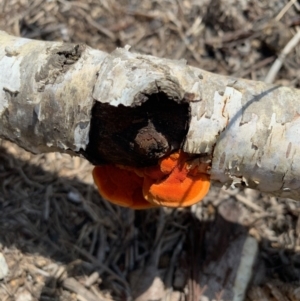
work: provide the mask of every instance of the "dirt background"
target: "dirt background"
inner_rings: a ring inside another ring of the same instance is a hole
[[[213,221],[223,203],[232,202],[239,212],[239,221],[260,243],[259,256],[247,294],[247,300],[300,300],[300,204],[294,201],[264,196],[257,192],[248,190],[213,188],[203,202],[189,208],[176,210],[156,209],[145,211],[134,211],[113,206],[101,199],[94,187],[91,176],[92,166],[84,160],[56,153],[36,156],[28,153],[5,141],[0,141],[0,250],[9,266],[9,273],[0,284],[0,300],[34,301],[79,300],[83,301],[106,300],[199,300],[202,288],[196,283],[191,284],[194,275],[202,273],[196,255],[201,253],[201,248],[197,243],[200,239],[198,231],[204,222]],[[298,1],[274,0],[118,0],[0,0],[0,29],[18,36],[52,41],[83,42],[95,48],[110,52],[129,43],[134,51],[174,59],[185,59],[191,65],[217,73],[259,80],[264,80],[272,64],[289,41],[298,32],[300,5]],[[300,88],[300,46],[290,50],[276,78],[276,83]]]

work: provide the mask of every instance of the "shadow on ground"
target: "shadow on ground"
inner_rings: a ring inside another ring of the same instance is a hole
[[[72,292],[89,300],[124,300],[131,298],[138,300],[162,300],[168,295],[173,296],[175,301],[185,297],[197,301],[202,293],[212,298],[223,291],[222,296],[231,296],[241,252],[248,230],[236,222],[240,214],[239,207],[236,202],[228,201],[221,203],[218,209],[205,217],[202,221],[195,217],[190,209],[170,210],[155,209],[144,211],[134,211],[114,206],[102,200],[92,184],[82,182],[77,176],[62,176],[58,173],[46,171],[34,163],[13,156],[4,148],[0,148],[0,239],[3,252],[8,263],[10,271],[6,279],[7,291],[18,295],[21,286],[16,286],[15,281],[23,273],[23,284],[37,300],[71,300]],[[295,255],[300,260],[299,254],[289,254],[288,258],[293,258],[292,262],[286,262],[283,249],[273,249],[269,256],[260,256],[255,271],[255,284],[262,284],[269,277],[277,277],[284,281],[299,281],[299,265],[295,264]],[[67,175],[67,167],[63,160],[52,163],[61,165]],[[271,243],[265,239],[262,243],[265,249]],[[85,171],[77,166],[77,175]],[[38,162],[44,162],[42,156]]]

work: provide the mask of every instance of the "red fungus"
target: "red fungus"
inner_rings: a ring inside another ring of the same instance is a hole
[[[128,207],[134,209],[145,209],[154,207],[156,206],[145,200],[142,193],[143,179],[130,170],[126,170],[114,165],[104,165],[102,166],[96,166],[93,171],[93,176],[95,183],[98,188],[100,194],[106,199],[113,203],[124,207]]]
[[[197,166],[192,168],[188,163],[189,156],[181,151],[160,160],[158,166],[136,169],[138,168],[121,167],[110,165],[99,166],[95,167],[93,174],[95,182],[98,187],[100,194],[113,203],[118,205],[135,209],[144,209],[158,206],[177,207],[184,207],[189,206],[203,199],[210,187],[210,180],[208,175],[204,173],[200,173]]]
[[[188,162],[187,164],[188,155],[183,152],[173,154],[169,157],[161,160],[160,165],[160,169],[164,175],[160,178],[154,179],[148,176],[144,177],[143,190],[143,194],[146,200],[157,205],[171,207],[183,207],[190,206],[202,200],[209,190],[210,184],[210,180],[207,174],[197,172],[197,168],[190,169]]]

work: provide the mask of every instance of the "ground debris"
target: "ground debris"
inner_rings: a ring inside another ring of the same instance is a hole
[[[222,210],[222,202],[234,202],[239,208],[238,224],[244,227],[259,243],[259,255],[246,301],[268,301],[299,300],[300,262],[300,204],[294,201],[267,197],[251,190],[213,188],[202,204],[179,210],[153,210],[136,212],[114,206],[101,199],[93,185],[91,173],[92,167],[87,161],[56,153],[34,156],[3,140],[0,145],[0,251],[4,257],[9,270],[4,269],[4,280],[0,281],[0,300],[6,301],[17,300],[50,301],[101,300],[150,299],[150,292],[164,300],[211,300],[202,292],[210,290],[193,281],[195,274],[201,272],[201,252],[205,246],[197,246],[193,265],[189,264],[191,248],[186,240],[194,229],[193,219],[210,224]],[[132,51],[175,59],[185,59],[188,64],[221,74],[240,76],[256,80],[264,80],[272,63],[290,38],[295,35],[300,9],[298,1],[276,0],[235,0],[171,1],[125,0],[115,1],[81,0],[77,1],[5,0],[0,2],[0,29],[19,36],[52,41],[83,42],[95,48],[110,52],[119,47],[130,45]],[[300,88],[299,66],[300,62],[299,44],[287,57],[277,77],[276,83]],[[135,273],[139,275],[140,287],[134,286],[131,279]],[[229,219],[233,217],[230,211],[224,214]]]
[[[5,258],[1,252],[0,255],[0,280],[3,280],[7,275],[9,271],[7,263],[5,259]]]

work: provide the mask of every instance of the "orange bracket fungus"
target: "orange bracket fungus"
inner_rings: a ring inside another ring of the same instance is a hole
[[[194,164],[187,153],[180,151],[171,154],[170,156],[160,159],[158,166],[140,168],[136,168],[117,165],[104,165],[95,167],[93,173],[94,180],[101,195],[106,199],[115,204],[134,209],[145,209],[159,206],[174,207],[183,207],[190,206],[202,200],[209,190],[210,184],[209,174],[205,173],[208,165],[201,165]]]

